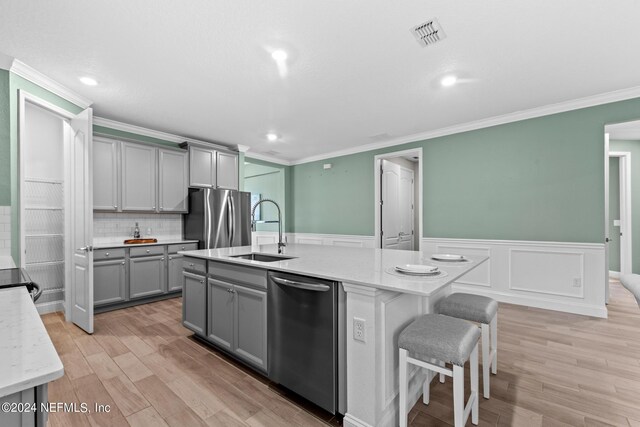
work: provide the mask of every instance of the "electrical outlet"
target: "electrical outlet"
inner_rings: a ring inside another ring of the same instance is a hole
[[[365,320],[363,319],[354,317],[353,320],[353,339],[358,341],[365,342],[366,342],[365,324]]]
[[[580,288],[582,285],[582,279],[580,278],[574,278],[573,281],[573,287]]]

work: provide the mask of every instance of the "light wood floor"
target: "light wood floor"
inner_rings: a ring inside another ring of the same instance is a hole
[[[90,336],[63,320],[60,314],[44,315],[43,319],[65,366],[65,376],[50,385],[49,396],[51,402],[95,402],[111,405],[111,413],[91,414],[50,413],[50,426],[120,425],[143,426],[295,426],[336,425],[340,422],[296,400],[268,382],[236,364],[225,356],[189,338],[190,333],[180,325],[180,298],[97,315],[95,321],[95,334]],[[499,359],[498,375],[491,378],[491,399],[480,401],[480,425],[529,426],[640,426],[640,311],[631,295],[618,284],[613,283],[608,319],[599,319],[504,304],[499,305]],[[416,404],[410,414],[411,426],[439,426],[452,424],[452,387],[449,379],[444,385],[433,382],[430,405]]]

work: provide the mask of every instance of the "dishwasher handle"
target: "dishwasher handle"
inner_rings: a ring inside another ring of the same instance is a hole
[[[271,276],[272,280],[276,283],[282,285],[302,289],[320,292],[325,292],[331,290],[330,286],[323,284],[305,283],[282,278],[278,277]]]

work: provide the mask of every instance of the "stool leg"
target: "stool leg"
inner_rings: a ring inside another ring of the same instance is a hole
[[[439,375],[439,382],[441,383],[445,383],[445,375],[441,373]],[[441,363],[442,368],[443,367],[446,367],[446,363]]]
[[[491,348],[493,352],[492,369],[492,374],[497,374],[497,347],[498,349],[497,342],[497,323],[498,317],[497,312],[490,324],[491,334]]]
[[[453,386],[454,408],[454,427],[464,427],[465,422],[464,417],[464,368],[457,365],[453,365]]]
[[[400,427],[407,427],[407,396],[408,392],[407,387],[408,387],[407,380],[407,350],[403,349],[399,349],[399,423]]]
[[[490,356],[490,332],[488,324],[481,324],[482,332],[482,356],[483,378],[483,382],[484,398],[489,399],[490,397],[490,386],[489,369],[491,365]]]
[[[472,422],[474,425],[478,425],[479,400],[478,385],[478,348],[477,343],[471,354],[470,361],[470,379],[471,397],[473,400],[472,408],[471,410]]]
[[[432,379],[432,371],[431,371],[427,369],[426,368],[427,376],[423,384],[423,403],[428,406],[430,399],[430,382]]]

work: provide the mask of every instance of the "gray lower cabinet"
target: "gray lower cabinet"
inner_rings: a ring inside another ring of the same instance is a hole
[[[216,279],[208,278],[208,339],[263,370],[267,370],[267,292],[233,284]]]
[[[0,414],[0,426],[25,427],[30,427],[47,426],[48,414],[46,409],[40,405],[48,403],[48,384],[46,383],[36,387],[32,387],[1,398],[0,403],[3,405],[8,405],[7,411],[3,410]],[[18,408],[18,405],[23,406],[23,408]],[[25,409],[20,411],[19,409]]]
[[[234,296],[233,291],[234,285],[218,280],[209,278],[208,281],[208,338],[220,346],[230,351],[233,349],[234,331]]]
[[[168,257],[168,272],[167,291],[169,292],[178,291],[182,289],[183,281],[183,262],[184,256],[177,254],[169,254]]]
[[[206,318],[206,307],[207,303],[206,294],[206,277],[204,276],[181,270],[183,287],[183,310],[182,314],[183,318],[183,325],[187,328],[201,335],[205,336]]]
[[[240,356],[266,371],[267,367],[267,292],[236,285],[233,292],[234,302],[234,320],[235,328],[234,345],[233,350]]]
[[[106,304],[122,302],[126,300],[126,266],[124,258],[104,261],[98,261],[94,262],[94,305],[98,306]]]
[[[161,294],[165,292],[166,280],[165,274],[166,270],[164,254],[154,256],[132,257],[129,262],[130,264],[130,298],[141,298]]]

